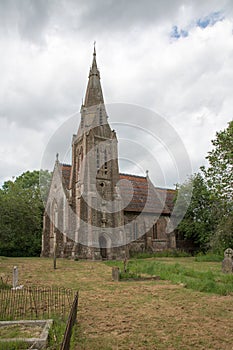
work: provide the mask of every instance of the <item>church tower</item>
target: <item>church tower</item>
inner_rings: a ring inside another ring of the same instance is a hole
[[[117,139],[116,133],[110,127],[104,101],[100,80],[100,75],[96,61],[96,50],[94,49],[92,65],[90,69],[87,88],[84,102],[81,107],[81,120],[77,134],[73,136],[72,147],[72,164],[70,182],[70,203],[73,211],[76,215],[72,223],[72,229],[74,236],[75,243],[73,249],[73,255],[77,255],[82,258],[103,259],[110,259],[116,256],[125,256],[124,235],[122,228],[124,224],[124,217],[121,198],[118,189],[117,185],[119,178]]]
[[[96,52],[94,47],[92,64],[90,69],[85,97],[81,107],[81,119],[77,134],[73,135],[72,144],[72,164],[61,164],[57,156],[45,208],[42,239],[42,256],[77,257],[81,259],[123,259],[131,254],[146,252],[154,252],[176,248],[175,232],[170,224],[170,218],[174,205],[175,191],[170,189],[155,188],[148,176],[141,176],[129,174],[119,174],[118,159],[118,143],[115,131],[110,128],[100,80],[100,75],[96,61]]]

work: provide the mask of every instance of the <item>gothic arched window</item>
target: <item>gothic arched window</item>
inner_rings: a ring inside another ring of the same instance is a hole
[[[83,149],[81,146],[81,149],[77,151],[77,172],[79,172],[83,158]]]
[[[152,237],[153,239],[157,239],[158,238],[157,229],[157,223],[155,223],[152,228]]]
[[[100,154],[98,146],[96,149],[96,162],[97,170],[99,170],[100,166]]]
[[[104,172],[106,176],[107,174],[107,169],[108,171],[107,164],[107,151],[105,148],[104,153]]]
[[[103,125],[103,120],[102,109],[100,106],[99,117],[99,124],[102,125]]]

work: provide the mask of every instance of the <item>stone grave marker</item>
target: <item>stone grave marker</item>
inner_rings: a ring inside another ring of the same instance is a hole
[[[18,285],[18,268],[19,267],[15,266],[13,268],[13,289],[17,289],[16,288]]]
[[[222,262],[222,272],[225,273],[233,273],[233,259],[232,261],[233,254],[233,250],[231,248],[227,248],[224,252],[224,260]]]
[[[120,271],[119,267],[112,267],[112,277],[113,281],[119,281],[120,277]]]

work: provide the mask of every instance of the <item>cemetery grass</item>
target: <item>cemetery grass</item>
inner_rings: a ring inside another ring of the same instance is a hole
[[[215,294],[224,295],[233,294],[233,274],[223,274],[221,270],[221,263],[213,261],[209,262],[207,256],[204,258],[200,257],[190,258],[172,258],[136,259],[130,260],[127,264],[127,270],[124,274],[124,269],[123,262],[113,262],[109,261],[107,265],[116,265],[120,267],[122,280],[128,279],[132,277],[135,278],[146,275],[151,276],[158,276],[163,280],[168,280],[176,284],[181,284],[187,288],[202,292],[215,293]],[[211,258],[215,261],[214,257]]]
[[[19,283],[26,285],[37,285],[62,286],[79,290],[78,324],[75,328],[72,340],[72,349],[76,350],[139,349],[177,349],[181,350],[194,349],[218,349],[232,350],[233,338],[232,326],[233,312],[233,293],[229,292],[228,295],[220,295],[213,293],[202,292],[187,288],[181,281],[172,282],[168,280],[150,281],[129,281],[111,282],[111,267],[102,262],[57,260],[57,269],[53,271],[53,264],[52,259],[33,258],[0,258],[0,273],[4,280],[9,276],[8,281],[11,281],[12,270],[14,265],[19,266]],[[171,267],[178,264],[183,268],[190,269],[199,273],[210,272],[215,275],[221,274],[221,262],[199,262],[192,258],[160,258],[156,259],[142,260],[146,267],[156,261],[163,266]],[[132,260],[139,266],[139,261]],[[149,275],[145,271],[140,274]],[[116,261],[110,264],[118,265]],[[158,276],[158,271],[152,273]]]

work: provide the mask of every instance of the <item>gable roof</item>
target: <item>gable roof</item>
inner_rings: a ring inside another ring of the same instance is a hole
[[[121,196],[124,202],[125,206],[125,211],[129,211],[151,213],[157,213],[170,214],[174,206],[175,190],[155,187],[152,183],[149,178],[146,177],[128,174],[120,174],[120,188]]]
[[[174,207],[174,201],[176,190],[163,188],[155,187],[149,179],[148,177],[139,176],[130,174],[119,174],[120,178],[120,194],[124,203],[124,211],[135,212],[139,213],[143,211],[146,213],[160,214],[161,213],[169,215]],[[65,164],[61,164],[62,176],[64,185],[68,190],[69,185],[71,170],[71,165]]]
[[[71,172],[71,165],[67,164],[61,164],[62,178],[64,186],[65,184],[66,189],[70,188],[69,187],[70,178]]]

